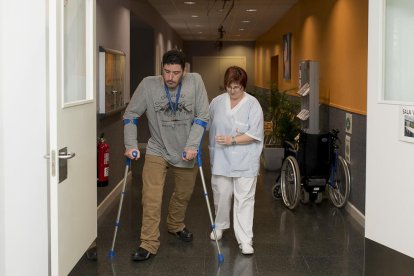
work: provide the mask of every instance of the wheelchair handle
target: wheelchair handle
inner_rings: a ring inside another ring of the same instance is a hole
[[[332,128],[331,133],[335,138],[338,138],[338,135],[340,131],[337,129],[333,129]]]

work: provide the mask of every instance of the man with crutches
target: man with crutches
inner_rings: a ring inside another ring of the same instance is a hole
[[[131,123],[124,124],[125,155],[129,158],[134,159],[140,158],[137,137],[137,126],[132,122],[146,112],[151,136],[147,143],[145,160],[142,177],[143,181],[142,199],[143,213],[139,248],[132,255],[132,261],[144,261],[156,254],[160,245],[159,237],[160,233],[159,228],[163,191],[167,170],[171,170],[175,180],[174,191],[169,203],[167,222],[168,232],[184,242],[192,242],[193,235],[185,226],[184,221],[186,210],[194,188],[197,172],[195,160],[204,130],[203,126],[192,122],[198,120],[207,123],[209,119],[209,107],[207,93],[203,82],[199,74],[185,72],[185,54],[178,50],[170,50],[163,55],[161,76],[153,76],[144,78],[136,89],[124,114],[124,119]],[[132,156],[133,151],[138,151],[137,157]]]

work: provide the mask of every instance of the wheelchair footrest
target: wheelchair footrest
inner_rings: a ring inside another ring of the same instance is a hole
[[[324,178],[321,179],[317,178],[311,178],[304,182],[304,188],[307,192],[312,193],[324,192],[326,185],[326,179]]]

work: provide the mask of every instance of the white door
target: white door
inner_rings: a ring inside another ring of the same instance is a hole
[[[95,63],[96,59],[95,46],[95,0],[48,0],[49,35],[48,48],[49,130],[50,182],[50,213],[51,275],[67,275],[95,239],[97,235],[96,168],[96,136]]]

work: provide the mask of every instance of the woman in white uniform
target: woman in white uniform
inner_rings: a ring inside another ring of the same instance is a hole
[[[260,165],[259,161],[263,145],[263,112],[257,99],[244,91],[247,83],[247,74],[241,67],[233,66],[226,70],[224,78],[224,86],[227,91],[213,99],[210,105],[210,124],[209,139],[210,159],[212,170],[212,177],[211,181],[213,193],[216,216],[215,220],[216,234],[218,240],[222,238],[223,231],[230,228],[230,218],[231,202],[234,194],[233,213],[233,227],[238,244],[243,254],[253,254],[253,223],[256,183]],[[209,238],[215,239],[213,231]]]

